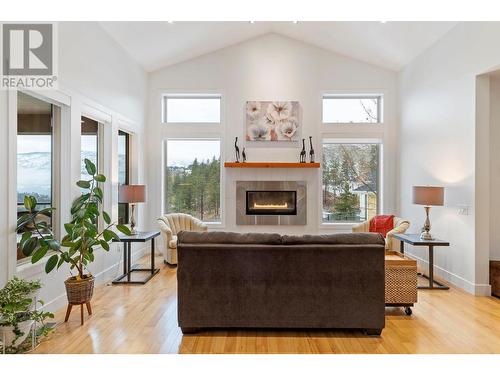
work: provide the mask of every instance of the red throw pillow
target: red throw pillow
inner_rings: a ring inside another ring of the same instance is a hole
[[[382,234],[384,238],[385,238],[388,232],[394,228],[394,215],[377,215],[370,220],[369,227],[369,231]]]

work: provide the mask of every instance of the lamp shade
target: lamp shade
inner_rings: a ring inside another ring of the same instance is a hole
[[[426,186],[413,186],[413,204],[423,205],[428,206],[442,206],[444,203],[444,187]]]
[[[119,188],[119,203],[138,203],[146,201],[145,185],[121,185]]]

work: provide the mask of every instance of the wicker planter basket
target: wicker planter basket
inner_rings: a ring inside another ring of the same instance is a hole
[[[68,303],[72,305],[77,305],[89,302],[92,299],[94,287],[94,276],[87,276],[89,277],[79,280],[77,280],[72,277],[66,280],[65,284],[67,295]]]
[[[416,261],[405,257],[399,253],[394,251],[387,251],[385,258],[385,303],[388,305],[404,306],[406,305],[410,306],[417,302],[417,266]]]

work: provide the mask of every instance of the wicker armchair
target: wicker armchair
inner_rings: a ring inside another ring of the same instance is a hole
[[[385,247],[386,251],[395,251],[400,252],[400,241],[395,239],[392,234],[401,233],[405,233],[409,227],[410,223],[409,221],[398,217],[394,217],[394,226],[392,230],[387,233],[386,239],[386,243]],[[369,232],[369,221],[365,221],[352,227],[352,232]]]
[[[177,265],[177,233],[183,230],[190,231],[207,231],[207,226],[200,220],[190,215],[181,213],[171,213],[163,216],[157,219],[162,234],[163,244],[164,242],[162,250],[165,262],[171,265]]]

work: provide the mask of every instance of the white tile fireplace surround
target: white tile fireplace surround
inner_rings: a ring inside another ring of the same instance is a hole
[[[236,225],[307,225],[307,181],[236,181]]]

